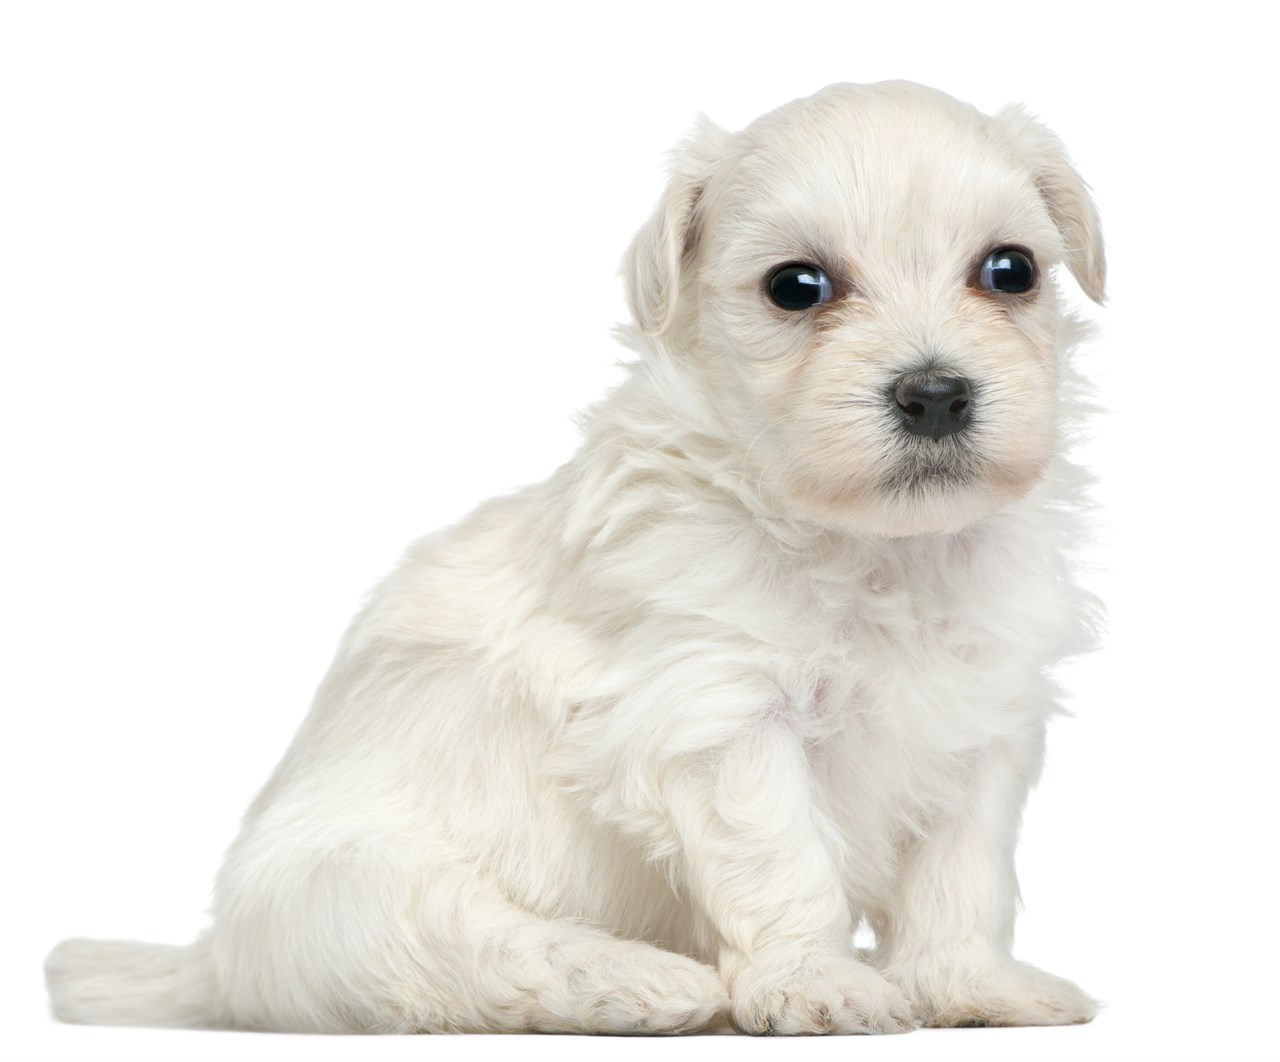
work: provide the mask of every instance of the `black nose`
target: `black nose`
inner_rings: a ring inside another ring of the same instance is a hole
[[[914,434],[940,439],[963,428],[970,418],[971,392],[968,380],[960,377],[945,376],[930,372],[913,372],[905,375],[898,381],[894,393],[898,413],[906,429]]]

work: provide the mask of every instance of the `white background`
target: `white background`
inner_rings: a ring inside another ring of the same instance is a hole
[[[591,1057],[812,1055],[902,1059],[1275,1058],[1276,910],[1276,545],[1275,112],[1273,32],[1239,7],[1119,4],[637,3],[617,4],[9,4],[0,21],[0,377],[4,872],[0,1053],[15,1059],[434,1058],[475,1054]],[[663,155],[700,109],[730,128],[834,80],[922,80],[989,110],[1022,99],[1062,136],[1101,204],[1111,261],[1111,299],[1097,344],[1081,356],[1106,408],[1081,454],[1098,471],[1099,538],[1087,551],[1112,618],[1104,650],[1063,670],[1076,717],[1054,725],[1048,767],[1024,826],[1019,955],[1075,979],[1110,1005],[1092,1026],[1067,1029],[920,1032],[893,1038],[765,1044],[727,1036],[671,1042],[537,1038],[354,1040],[55,1026],[47,1017],[39,969],[46,949],[68,934],[185,942],[199,930],[220,851],[297,724],[348,616],[408,541],[495,493],[544,476],[573,451],[572,414],[618,378],[609,327],[625,315],[615,265],[660,192]]]

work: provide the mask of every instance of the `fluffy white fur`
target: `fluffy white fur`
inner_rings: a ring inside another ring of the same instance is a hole
[[[1047,271],[1063,262],[1093,299],[1103,296],[1103,255],[1095,209],[1055,138],[1016,107],[992,118],[929,88],[894,83],[832,87],[766,115],[736,135],[703,123],[677,153],[667,193],[625,259],[635,359],[626,382],[588,415],[581,451],[546,482],[486,504],[457,526],[419,541],[354,621],[295,741],[248,813],[218,879],[213,926],[190,947],[71,940],[57,946],[46,967],[55,1015],[69,1021],[342,1032],[493,1031],[686,1032],[729,1022],[752,1033],[891,1032],[922,1024],[1051,1024],[1089,1021],[1095,1004],[1072,984],[1010,958],[1016,895],[1013,855],[1021,808],[1038,771],[1054,694],[1045,669],[1085,642],[1091,606],[1064,566],[1077,478],[1059,452],[1073,402],[1064,358],[1074,332]],[[908,435],[894,417],[891,381],[926,363],[974,381],[973,419],[967,432],[940,440]],[[820,262],[837,278],[838,299],[809,311],[783,312],[768,301],[762,280],[778,263]],[[1030,295],[996,295],[976,288],[972,274],[989,250],[1011,243],[1033,250],[1043,278]],[[878,945],[857,954],[851,934],[865,918]]]

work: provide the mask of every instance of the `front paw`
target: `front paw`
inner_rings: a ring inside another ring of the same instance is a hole
[[[910,1002],[904,994],[872,968],[849,956],[809,956],[799,959],[752,962],[732,979],[731,1014],[734,1024],[743,1032],[759,1035],[812,1035],[854,1033],[893,1033],[906,1031],[914,1027]]]
[[[1011,958],[968,963],[925,961],[908,970],[890,970],[889,975],[913,1000],[915,1016],[923,1025],[933,1027],[992,1026],[1038,1026],[1080,1024],[1093,1020],[1099,1005],[1072,983]]]

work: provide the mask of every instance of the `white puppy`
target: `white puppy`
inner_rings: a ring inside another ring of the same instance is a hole
[[[723,1021],[751,1033],[881,1032],[930,1025],[1074,1023],[1091,1019],[1095,1004],[1071,984],[1012,959],[1015,836],[1055,701],[1045,668],[1087,640],[1090,605],[1064,567],[1075,478],[1061,456],[1071,334],[1049,271],[1064,262],[1088,296],[1101,301],[1105,268],[1096,211],[1056,138],[1015,107],[992,118],[929,88],[837,85],[766,115],[736,135],[703,123],[679,151],[665,196],[624,261],[637,358],[625,383],[590,414],[581,451],[547,482],[484,505],[458,526],[418,542],[355,620],[296,740],[250,810],[218,879],[213,926],[189,947],[67,940],[47,961],[54,1011],[62,1020],[318,1031],[505,1031],[680,1032]],[[851,934],[864,918],[877,937],[874,952],[856,953]]]

